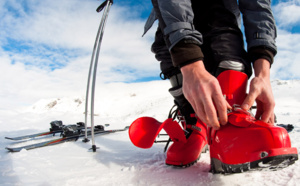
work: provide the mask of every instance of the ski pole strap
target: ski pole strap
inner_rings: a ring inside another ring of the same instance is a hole
[[[109,1],[112,5],[113,4],[113,0],[107,0],[103,2],[96,10],[98,13],[102,11]]]

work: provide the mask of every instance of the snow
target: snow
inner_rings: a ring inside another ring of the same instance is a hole
[[[210,166],[209,152],[203,153],[197,164],[185,169],[174,168],[165,165],[164,144],[155,144],[149,149],[140,149],[131,144],[127,131],[95,137],[96,145],[101,148],[94,153],[89,150],[91,143],[84,143],[80,140],[42,148],[22,151],[17,153],[10,153],[5,150],[5,146],[16,146],[20,144],[4,139],[5,135],[10,137],[46,131],[50,127],[49,123],[54,120],[61,120],[66,124],[73,124],[80,121],[84,121],[84,94],[77,97],[66,97],[40,100],[29,107],[7,110],[0,110],[0,123],[1,127],[0,136],[0,185],[41,185],[46,186],[57,185],[66,186],[83,185],[87,186],[94,185],[211,185],[298,185],[300,180],[300,161],[284,169],[275,171],[252,171],[231,175],[213,174],[209,172]],[[143,116],[153,117],[161,121],[165,120],[173,103],[172,97],[168,94],[169,82],[165,81],[151,81],[153,82],[127,84],[123,83],[114,83],[103,85],[96,90],[95,124],[111,124],[107,129],[119,129],[129,125],[137,118]],[[276,112],[278,123],[293,124],[295,128],[290,134],[293,146],[300,149],[300,80],[283,81],[279,80],[272,81],[273,90],[276,101]],[[34,143],[31,141],[26,141],[21,144]]]

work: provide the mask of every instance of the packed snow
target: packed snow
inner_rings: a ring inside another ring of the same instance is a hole
[[[4,137],[11,137],[46,131],[50,127],[49,123],[54,120],[61,120],[66,124],[73,124],[80,121],[84,121],[84,94],[77,97],[64,97],[40,100],[28,107],[8,110],[0,110],[0,122],[1,126],[0,137],[0,185],[40,185],[47,186],[56,185],[63,186],[68,185],[72,186],[81,185],[89,186],[94,185],[186,185],[274,185],[296,185],[300,183],[300,165],[299,161],[289,167],[275,171],[251,171],[231,175],[213,174],[209,172],[210,166],[209,152],[203,153],[198,163],[188,168],[183,169],[175,168],[165,165],[164,144],[155,144],[149,149],[141,149],[134,146],[130,141],[127,131],[120,132],[96,137],[95,141],[98,148],[97,152],[91,152],[91,142],[85,144],[80,140],[42,148],[10,153],[4,148],[8,146],[16,146],[35,142],[35,140],[23,141],[19,143],[4,139]],[[151,116],[163,122],[167,117],[169,110],[173,105],[173,98],[168,94],[169,82],[165,81],[152,81],[144,83],[114,83],[102,85],[96,90],[95,111],[95,124],[111,124],[105,129],[120,129],[130,125],[137,118],[143,116]],[[300,80],[281,81],[273,79],[272,84],[276,102],[276,112],[278,123],[293,124],[295,128],[289,133],[294,147],[300,148]],[[36,140],[46,140],[42,138]]]

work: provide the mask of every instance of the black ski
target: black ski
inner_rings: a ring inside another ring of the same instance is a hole
[[[70,125],[63,125],[62,121],[60,121],[56,120],[58,121],[53,121],[50,123],[51,127],[48,132],[43,132],[39,133],[26,135],[22,136],[12,137],[5,137],[5,139],[13,140],[16,141],[29,139],[41,137],[48,136],[52,135],[55,136],[55,134],[60,133],[60,135],[63,131],[63,127],[68,126]],[[80,129],[84,129],[84,124],[83,122],[79,122],[75,125]]]
[[[21,140],[31,139],[33,138],[45,136],[51,135],[55,135],[56,133],[60,133],[63,131],[48,131],[50,132],[45,132],[33,134],[23,136],[13,137],[5,137],[5,139],[14,140],[16,141]]]
[[[63,137],[59,138],[60,139],[51,140],[44,142],[18,147],[6,147],[7,150],[11,152],[18,152],[24,149],[28,150],[42,147],[54,145],[69,141],[76,141],[80,138],[85,136],[84,132],[80,130],[76,135],[76,132],[72,135],[69,134],[64,131]],[[123,129],[107,130],[99,129],[95,128],[95,135],[101,135],[106,134],[123,131],[127,130],[130,127],[126,127]],[[91,134],[91,131],[88,131],[88,136],[92,135]]]

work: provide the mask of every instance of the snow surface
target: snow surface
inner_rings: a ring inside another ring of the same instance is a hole
[[[57,98],[41,100],[26,109],[10,110],[0,110],[0,185],[41,185],[45,186],[56,185],[62,186],[67,185],[73,186],[80,185],[174,185],[290,185],[300,185],[300,162],[298,161],[293,165],[279,171],[252,171],[231,175],[214,175],[209,172],[210,166],[209,152],[204,153],[197,164],[185,169],[180,169],[167,166],[164,162],[166,156],[163,152],[164,144],[154,144],[151,149],[139,149],[130,142],[127,132],[120,132],[96,137],[96,145],[101,148],[95,153],[88,151],[92,143],[84,143],[79,140],[75,142],[68,142],[58,145],[14,153],[8,153],[4,148],[8,146],[16,146],[20,144],[5,139],[5,135],[10,137],[46,131],[50,127],[49,123],[54,120],[61,120],[66,124],[73,124],[80,121],[84,121],[84,96],[74,97]],[[97,90],[95,109],[95,123],[104,125],[109,122],[110,126],[106,129],[118,129],[130,125],[137,117],[148,116],[154,117],[161,121],[165,120],[172,105],[173,101],[168,92],[169,85],[168,81],[151,81],[153,82],[128,84],[118,83],[104,85]],[[277,115],[278,123],[292,124],[296,127],[290,134],[293,146],[300,149],[300,80],[280,81],[275,79],[272,84],[277,105],[275,110]],[[33,143],[31,141],[26,141],[21,144]]]

